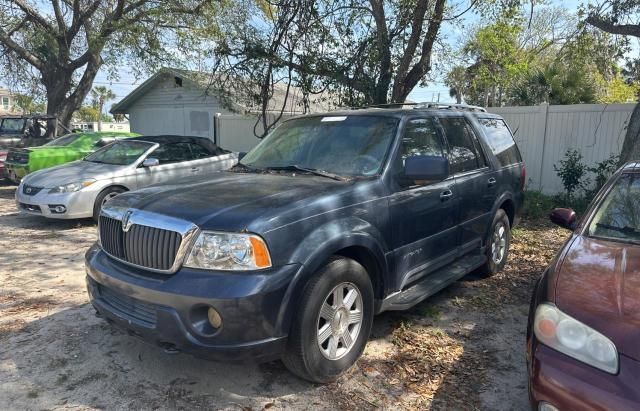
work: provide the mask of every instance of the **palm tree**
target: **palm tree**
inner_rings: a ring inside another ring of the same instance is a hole
[[[103,112],[103,108],[105,103],[116,98],[116,96],[111,89],[104,86],[97,86],[92,89],[91,94],[93,99],[93,103],[96,108],[98,108],[99,115],[98,118],[98,131],[101,131],[101,123]]]

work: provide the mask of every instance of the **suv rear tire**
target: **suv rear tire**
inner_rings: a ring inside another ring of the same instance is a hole
[[[480,268],[479,272],[482,276],[489,277],[501,271],[505,266],[507,261],[511,238],[511,231],[509,219],[506,213],[503,209],[498,209],[495,215],[485,243],[486,247],[487,262]]]
[[[342,257],[335,257],[315,273],[307,283],[302,294],[300,309],[294,319],[288,341],[288,347],[282,359],[284,363],[291,372],[302,378],[313,382],[324,383],[333,381],[353,365],[363,352],[369,337],[373,320],[374,300],[373,289],[369,276],[363,266],[354,260]]]

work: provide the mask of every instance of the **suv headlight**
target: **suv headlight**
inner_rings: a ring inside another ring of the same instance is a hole
[[[613,342],[600,333],[577,320],[565,314],[552,304],[543,303],[537,307],[534,320],[534,332],[538,340],[546,345],[575,359],[612,374],[616,374],[618,370],[618,352]]]
[[[193,246],[184,266],[194,268],[218,270],[241,271],[263,269],[271,267],[271,261],[268,249],[263,239],[255,235],[249,234],[214,232],[201,232]]]
[[[75,192],[79,191],[84,188],[91,185],[96,182],[95,178],[81,181],[58,186],[53,188],[49,190],[49,193],[64,193]]]

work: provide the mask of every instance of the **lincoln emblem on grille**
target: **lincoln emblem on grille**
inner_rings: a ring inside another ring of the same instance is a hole
[[[128,232],[131,227],[133,223],[130,220],[131,215],[133,214],[133,210],[127,210],[123,216],[122,219],[122,231],[124,232]]]

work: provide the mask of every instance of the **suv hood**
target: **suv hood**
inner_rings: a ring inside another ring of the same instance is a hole
[[[250,229],[257,232],[275,228],[302,217],[300,213],[286,213],[310,204],[314,198],[334,193],[352,184],[311,175],[267,174],[223,172],[159,186],[155,186],[120,195],[109,202],[106,207],[113,206],[144,210],[193,222],[204,230],[239,231]],[[309,212],[304,213],[305,218],[313,213]]]
[[[97,180],[109,178],[115,173],[128,166],[116,165],[97,163],[79,160],[69,163],[37,171],[26,176],[22,181],[26,184],[37,187],[49,188],[93,178]]]
[[[595,329],[611,339],[620,353],[640,361],[640,284],[640,246],[579,236],[572,243],[559,269],[557,276],[555,299],[559,309]]]

